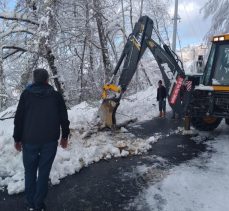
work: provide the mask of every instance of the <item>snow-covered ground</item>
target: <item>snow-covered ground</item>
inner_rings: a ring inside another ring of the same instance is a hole
[[[111,132],[97,132],[88,137],[87,138],[88,132],[93,130],[93,126],[98,109],[98,106],[92,106],[84,102],[72,108],[69,112],[69,117],[71,124],[71,135],[69,148],[65,150],[59,147],[52,169],[50,177],[52,184],[58,184],[61,178],[79,171],[82,168],[94,162],[97,162],[101,159],[107,159],[114,157],[128,156],[130,154],[139,154],[146,151],[151,147],[150,143],[157,141],[158,136],[152,137],[147,140],[136,138],[133,134],[129,133],[126,129],[122,128],[120,132],[113,133]],[[10,120],[0,121],[0,188],[7,187],[8,193],[11,194],[22,192],[24,189],[24,171],[22,161],[22,153],[16,152],[13,146],[14,141],[12,137],[13,129],[13,121],[11,118]],[[122,102],[117,112],[117,118],[118,122],[136,118],[140,121],[150,119],[158,114],[158,109],[156,105],[156,90],[151,87],[146,90],[138,93],[122,100]],[[1,113],[0,112],[0,117],[7,117],[5,114],[14,111],[16,107],[14,106]]]
[[[133,206],[136,206],[139,210],[172,211],[224,211],[229,210],[229,204],[228,200],[229,192],[229,167],[228,163],[229,157],[229,137],[228,126],[224,124],[211,134],[215,139],[207,141],[207,144],[209,149],[199,157],[188,162],[175,167],[170,170],[161,172],[159,181],[155,181],[136,198]],[[151,168],[142,166],[140,171],[156,174]],[[206,134],[202,133],[198,137],[194,139],[197,143],[201,141]],[[163,160],[162,165],[166,162]]]
[[[228,196],[229,194],[229,137],[228,126],[222,123],[220,127],[212,133],[210,135],[214,138],[206,142],[209,150],[203,153],[197,158],[172,168],[166,168],[169,163],[162,158],[156,157],[157,162],[151,166],[142,165],[137,167],[138,173],[143,175],[149,179],[149,186],[139,194],[131,205],[140,210],[171,211],[222,211],[229,210]],[[118,132],[98,132],[88,135],[93,130],[93,126],[98,109],[98,106],[93,106],[84,102],[72,108],[69,112],[69,118],[71,122],[71,135],[69,147],[65,150],[59,147],[56,158],[54,162],[50,177],[52,184],[58,184],[60,179],[79,171],[80,169],[100,160],[115,157],[127,156],[133,154],[141,154],[151,148],[151,144],[158,140],[159,135],[152,136],[147,140],[137,138],[132,134],[123,128]],[[13,146],[13,119],[10,120],[0,121],[0,189],[7,188],[9,194],[21,193],[24,189],[24,171],[22,163],[22,153],[16,152]],[[117,112],[117,116],[118,122],[136,118],[140,121],[150,119],[158,114],[158,110],[155,99],[156,93],[154,88],[151,87],[146,90],[138,93],[127,98],[124,98]],[[193,140],[199,143],[204,140],[209,133],[201,133]],[[0,113],[0,117],[15,110],[15,106]],[[182,133],[181,128],[175,132]]]

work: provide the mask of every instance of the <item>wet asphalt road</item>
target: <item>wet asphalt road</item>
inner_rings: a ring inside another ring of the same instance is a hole
[[[129,205],[132,200],[145,188],[150,180],[151,183],[158,180],[156,172],[159,171],[160,173],[167,170],[173,166],[194,158],[200,153],[205,151],[205,144],[197,144],[189,139],[189,136],[185,136],[174,134],[169,136],[165,136],[178,128],[177,127],[182,125],[182,122],[166,119],[154,119],[149,121],[128,126],[128,130],[137,136],[143,138],[151,137],[154,133],[160,133],[164,136],[156,143],[154,143],[152,149],[145,154],[138,156],[133,156],[125,158],[112,159],[107,161],[103,160],[88,167],[83,169],[78,173],[63,179],[59,185],[50,188],[46,203],[49,211],[107,211],[136,210],[134,206]],[[24,210],[24,193],[21,194],[10,196],[5,192],[0,192],[0,211],[17,211]],[[156,163],[158,167],[153,169],[151,177],[150,175],[139,174],[136,167],[144,165],[148,167],[155,166]],[[158,156],[167,160],[165,165],[159,165]]]

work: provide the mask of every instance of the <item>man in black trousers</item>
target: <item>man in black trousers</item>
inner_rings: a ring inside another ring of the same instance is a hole
[[[166,88],[163,86],[162,81],[163,80],[159,80],[158,84],[157,95],[157,100],[159,103],[159,117],[165,117],[166,113]]]
[[[25,193],[28,206],[26,210],[45,210],[46,208],[44,201],[48,191],[48,183],[50,171],[56,154],[60,132],[60,126],[62,130],[62,137],[60,142],[61,148],[66,148],[68,143],[69,129],[69,121],[66,106],[63,98],[61,94],[54,90],[52,86],[48,84],[48,80],[49,76],[47,71],[44,69],[36,69],[33,74],[34,83],[26,88],[21,95],[17,109],[14,122],[14,132],[13,136],[15,141],[15,149],[23,152],[23,162],[25,170]]]

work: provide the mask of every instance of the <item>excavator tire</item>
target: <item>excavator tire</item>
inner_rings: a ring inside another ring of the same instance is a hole
[[[195,129],[196,128],[197,130],[204,131],[211,131],[217,128],[220,123],[221,123],[222,119],[223,118],[218,118],[210,116],[207,116],[203,117],[193,117],[191,118],[191,122]]]
[[[225,122],[228,126],[229,124],[229,119],[225,119]]]

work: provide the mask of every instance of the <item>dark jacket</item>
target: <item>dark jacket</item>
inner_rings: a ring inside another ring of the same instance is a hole
[[[159,88],[158,86],[157,93],[157,101],[160,101],[165,99],[166,97],[166,89],[162,84]]]
[[[17,109],[14,122],[14,133],[13,135],[15,142],[20,142],[34,144],[41,144],[53,141],[57,141],[60,136],[60,125],[62,129],[62,138],[67,138],[69,134],[69,123],[67,111],[65,103],[61,94],[54,90],[52,86],[48,84],[33,84],[28,86],[21,95],[19,103]]]

